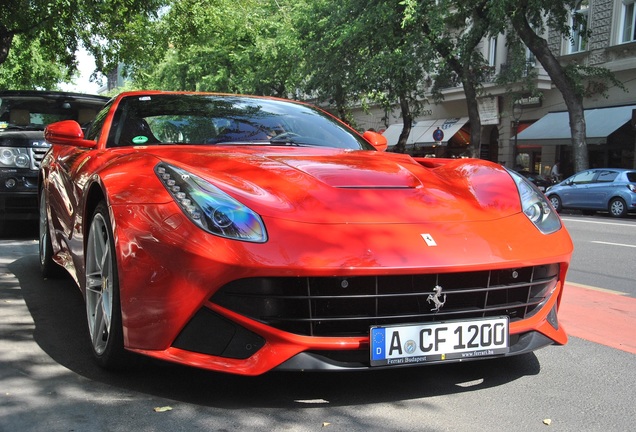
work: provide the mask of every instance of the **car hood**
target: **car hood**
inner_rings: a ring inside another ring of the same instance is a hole
[[[0,142],[4,145],[8,146],[15,145],[22,145],[24,141],[36,140],[44,142],[44,130],[31,130],[9,129],[0,130]]]
[[[182,148],[152,148],[151,154],[162,161],[182,168],[209,181],[264,217],[274,217],[310,223],[417,223],[431,221],[491,220],[520,212],[519,196],[512,177],[499,165],[475,159],[450,160],[428,163],[423,160],[419,162],[407,155],[370,151],[357,151],[320,148],[236,147],[213,150],[194,147]]]

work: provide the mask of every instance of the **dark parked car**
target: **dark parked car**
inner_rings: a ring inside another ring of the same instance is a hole
[[[552,186],[555,183],[548,177],[540,174],[532,173],[528,171],[523,170],[517,172],[529,180],[539,188],[542,192],[546,191],[548,187]]]
[[[636,170],[628,169],[600,168],[602,169],[591,169],[580,172],[549,188],[546,193],[552,204],[557,211],[564,209],[577,209],[585,212],[608,211],[611,216],[618,217],[625,217],[627,213],[636,211]]]
[[[38,220],[37,180],[40,163],[50,145],[44,141],[44,129],[48,124],[62,120],[74,120],[83,125],[88,125],[102,106],[108,101],[107,97],[74,93],[42,91],[0,91],[0,231],[5,220]]]

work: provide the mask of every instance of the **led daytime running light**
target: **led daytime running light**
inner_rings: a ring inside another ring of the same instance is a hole
[[[184,170],[167,164],[163,163],[155,166],[155,172],[162,183],[185,214],[198,226],[208,232],[221,237],[251,242],[263,242],[268,241],[264,225],[260,217],[254,212],[207,181]]]

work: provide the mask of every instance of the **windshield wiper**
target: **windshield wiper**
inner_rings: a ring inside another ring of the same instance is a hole
[[[296,133],[290,132],[286,132],[275,136],[269,139],[269,143],[273,145],[280,145],[303,146],[307,146],[330,147],[330,144],[326,142],[322,139],[309,136],[302,136]]]
[[[278,144],[293,145],[297,145],[304,144],[294,139],[301,136],[297,134],[292,132],[285,132],[272,137],[269,140],[270,144]]]

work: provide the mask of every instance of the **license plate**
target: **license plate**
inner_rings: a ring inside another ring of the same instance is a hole
[[[507,353],[509,349],[509,322],[508,317],[497,317],[495,318],[440,322],[415,325],[375,326],[370,329],[370,352],[371,366],[398,365],[448,360],[467,359],[494,356]]]

